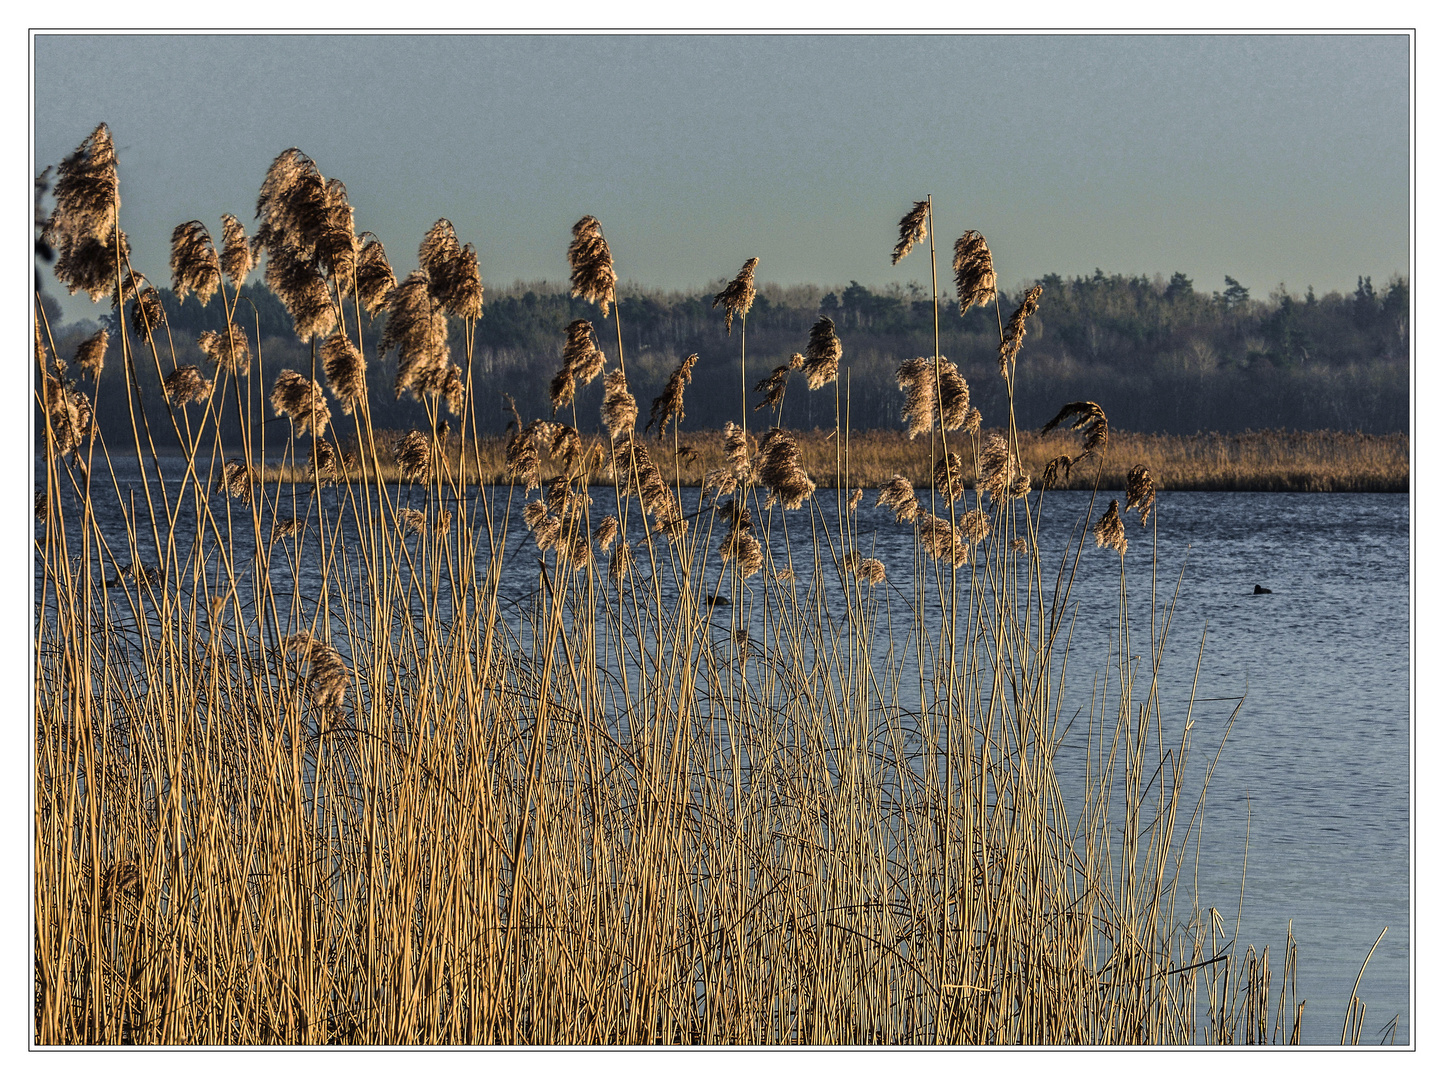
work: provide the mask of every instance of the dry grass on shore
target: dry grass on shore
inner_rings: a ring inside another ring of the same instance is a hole
[[[1141,462],[1149,467],[1159,489],[1285,492],[1406,492],[1409,488],[1409,449],[1407,432],[1379,435],[1333,431],[1294,432],[1277,430],[1231,434],[1210,432],[1184,436],[1115,431],[1111,432],[1112,449],[1104,466],[1100,485],[1103,490],[1123,490],[1130,467]],[[848,487],[876,488],[900,472],[918,486],[926,486],[935,449],[926,439],[910,440],[900,431],[845,432],[843,473]],[[670,439],[660,445],[656,458],[670,477],[688,487],[700,484],[706,471],[723,467],[722,434],[716,431],[687,432],[675,455]],[[837,451],[830,431],[796,432],[805,468],[822,488],[837,487]],[[1018,432],[1018,447],[1024,468],[1036,478],[1050,459],[1076,451],[1076,438],[1065,432]],[[485,438],[466,447],[467,479],[472,482],[478,474],[490,483],[505,483],[504,438]],[[401,433],[395,433],[378,447],[383,480],[400,479],[390,449]],[[297,469],[267,469],[265,478],[310,480],[310,466],[302,459]],[[1095,470],[1089,468],[1056,485],[1061,488],[1091,488]],[[458,438],[449,441],[451,468],[455,474],[461,449]],[[610,476],[600,467],[588,476],[592,483],[610,483]],[[593,437],[591,441],[604,451],[607,441]],[[950,438],[950,449],[958,449],[959,435]]]

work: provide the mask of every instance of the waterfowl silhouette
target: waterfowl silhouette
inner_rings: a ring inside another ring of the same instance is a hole
[[[1271,594],[1272,590],[1256,584],[1254,590],[1254,595],[1267,594]]]

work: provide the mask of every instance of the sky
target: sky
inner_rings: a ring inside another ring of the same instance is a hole
[[[1407,36],[1208,35],[272,36],[37,34],[33,54],[34,170],[57,163],[103,120],[118,145],[122,211],[137,270],[167,282],[171,228],[196,217],[218,234],[225,211],[250,224],[266,166],[293,145],[347,186],[359,229],[379,235],[399,276],[413,270],[422,234],[443,216],[475,247],[488,284],[565,277],[570,225],[587,212],[601,219],[623,282],[692,291],[729,277],[756,255],[760,281],[819,284],[928,282],[926,254],[889,265],[899,219],[917,198],[933,195],[942,287],[948,284],[951,242],[968,228],[987,236],[1004,289],[1048,273],[1188,274],[1201,291],[1223,290],[1226,273],[1263,298],[1282,282],[1294,293],[1352,290],[1360,274],[1380,282],[1409,271],[1409,48]],[[98,313],[84,295],[64,304],[71,319]]]

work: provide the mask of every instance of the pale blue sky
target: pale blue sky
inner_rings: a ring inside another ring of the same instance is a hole
[[[493,286],[531,278],[564,279],[570,225],[585,212],[601,218],[623,279],[666,288],[698,289],[758,255],[762,281],[823,283],[927,280],[925,256],[889,266],[897,220],[915,198],[934,193],[940,246],[972,227],[987,235],[1005,288],[1046,272],[1188,273],[1205,292],[1221,288],[1228,273],[1262,297],[1275,287],[1351,290],[1357,276],[1408,273],[1408,39],[1403,36],[779,36],[697,37],[46,36],[34,39],[35,169],[60,161],[100,120],[110,124],[120,153],[122,218],[141,271],[166,281],[171,228],[196,216],[218,231],[223,211],[251,222],[257,189],[273,156],[295,144],[347,185],[360,228],[380,235],[399,274],[412,270],[423,231],[443,215],[478,249],[483,275]],[[92,314],[88,299],[66,310]]]

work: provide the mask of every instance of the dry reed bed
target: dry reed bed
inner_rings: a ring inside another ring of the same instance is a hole
[[[345,482],[331,501],[250,476],[267,403],[288,421],[288,451],[317,484],[333,462],[319,436],[342,424],[374,477],[388,448],[369,423],[366,349],[398,350],[398,383],[477,444],[470,371],[442,352],[448,318],[472,327],[482,305],[475,253],[441,220],[420,246],[422,269],[398,284],[376,240],[352,235],[345,190],[294,149],[272,163],[258,208],[268,277],[317,351],[330,396],[304,372],[262,386],[241,351],[244,315],[210,344],[215,372],[178,369],[119,230],[114,150],[103,124],[61,168],[46,236],[70,285],[130,300],[111,369],[91,357],[89,392],[130,395],[142,487],[122,503],[123,535],[102,529],[96,506],[121,494],[80,387],[37,328],[38,402],[46,431],[45,493],[38,505],[34,736],[35,1041],[44,1044],[1156,1043],[1297,1041],[1300,1015],[1291,937],[1276,966],[1186,886],[1204,782],[1184,777],[1191,750],[1189,717],[1161,713],[1158,675],[1172,608],[1160,600],[1136,630],[1125,618],[1127,532],[1154,510],[1147,470],[1129,472],[1127,506],[1096,507],[1095,546],[1060,553],[1081,573],[1117,576],[1119,608],[1084,612],[1076,630],[1106,639],[1113,658],[1088,700],[1064,705],[1061,679],[1073,611],[1044,605],[1036,513],[1012,431],[967,445],[966,385],[940,356],[912,362],[909,422],[953,441],[941,478],[959,497],[934,518],[901,481],[883,491],[917,557],[887,568],[860,558],[853,505],[820,513],[807,467],[825,468],[826,446],[770,431],[754,446],[734,431],[707,515],[680,519],[672,461],[630,437],[639,409],[625,389],[624,356],[604,357],[589,325],[570,328],[553,394],[562,410],[577,380],[605,377],[604,421],[623,521],[597,520],[583,497],[585,448],[531,422],[506,445],[509,498],[529,499],[524,527],[458,477],[430,432],[408,433],[397,462],[412,484],[401,506],[388,485]],[[232,300],[255,261],[239,222],[228,217],[219,254],[198,222],[175,230],[173,276],[178,286]],[[163,483],[131,371],[144,363],[165,377],[167,423],[188,449],[186,468]],[[611,252],[594,217],[573,229],[573,287],[614,322]],[[1074,476],[1111,467],[1106,416],[1094,402],[1069,403]],[[961,303],[994,302],[992,255],[972,230],[954,249]],[[841,342],[822,319],[795,360],[812,390],[835,395]],[[1087,784],[1065,798],[1055,767],[1063,716],[1089,731]],[[718,298],[744,351],[754,260]],[[1000,335],[1000,376],[1011,384],[1028,313],[1025,305]],[[903,217],[896,261],[933,231],[926,200]],[[686,382],[680,371],[661,412],[677,446],[695,437],[675,424]],[[388,310],[386,337],[364,342],[362,307]],[[729,604],[719,610],[702,589],[720,560]],[[500,595],[503,575],[535,587],[520,609]],[[241,419],[241,446],[220,443],[226,412]],[[791,520],[783,559],[765,531]]]
[[[1272,431],[1183,435],[1143,434],[1111,430],[1112,451],[1100,474],[1102,490],[1124,490],[1131,463],[1148,462],[1158,490],[1293,492],[1406,492],[1409,488],[1408,433],[1381,435],[1331,431]],[[911,440],[901,431],[850,432],[845,441],[843,487],[880,488],[899,473],[921,488],[931,482],[930,452],[937,449],[926,440]],[[674,454],[671,438],[656,443],[653,453],[671,478],[679,475],[682,486],[698,486],[707,472],[724,463],[723,433],[713,431],[688,431]],[[804,467],[820,487],[832,488],[839,484],[832,431],[795,431]],[[467,453],[466,482],[506,483],[505,438],[483,437]],[[1039,477],[1048,461],[1069,451],[1072,443],[1065,434],[1019,431],[1017,446],[1025,471]],[[391,483],[402,479],[389,446],[401,433],[388,433],[378,450],[381,479]],[[310,479],[307,465],[296,468],[272,466],[263,471],[263,479]],[[1058,482],[1059,489],[1091,488],[1093,472]],[[446,440],[452,470],[461,477],[459,439]],[[587,474],[590,484],[611,485],[611,472],[602,466]],[[345,473],[357,480],[372,475],[363,459]],[[605,440],[591,439],[589,446],[604,450]]]

